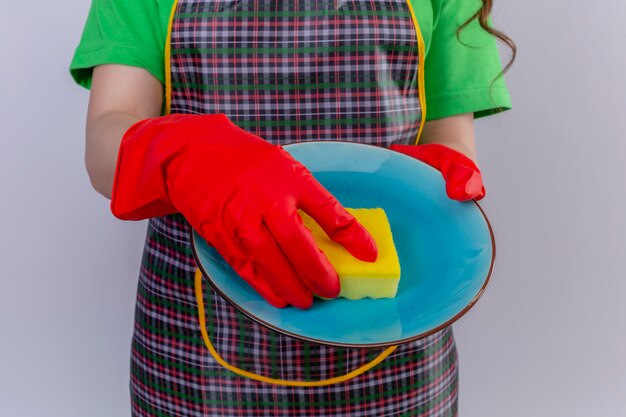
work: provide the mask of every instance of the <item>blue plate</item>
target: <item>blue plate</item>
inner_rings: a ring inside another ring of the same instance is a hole
[[[383,207],[389,219],[401,265],[401,277],[396,299],[316,300],[311,309],[301,310],[291,307],[277,309],[268,304],[230,268],[220,255],[194,231],[192,239],[196,260],[211,285],[234,306],[252,319],[275,330],[291,336],[328,345],[354,347],[377,347],[399,344],[427,336],[453,323],[472,307],[485,289],[492,271],[495,257],[495,244],[492,231],[485,214],[476,202],[456,202],[446,196],[444,182],[439,172],[424,163],[399,153],[368,145],[340,142],[307,142],[288,145],[284,148],[306,166],[323,185],[346,207],[360,208]]]

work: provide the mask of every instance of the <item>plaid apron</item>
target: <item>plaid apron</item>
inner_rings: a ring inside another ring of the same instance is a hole
[[[171,75],[168,103],[172,113],[225,113],[238,125],[278,145],[303,140],[342,140],[388,146],[392,143],[415,143],[421,120],[417,71],[419,62],[417,36],[410,9],[405,1],[322,1],[300,2],[180,0],[173,10],[169,56]],[[204,345],[198,321],[194,287],[195,264],[189,238],[189,225],[180,214],[150,219],[139,279],[131,360],[131,395],[133,416],[455,416],[457,412],[457,355],[451,328],[400,346],[378,366],[348,381],[321,387],[289,387],[254,381],[235,374],[216,362]],[[290,380],[321,380],[343,375],[375,358],[383,349],[335,348],[307,342],[279,334],[246,318],[203,282],[207,330],[214,347],[227,362],[242,369],[269,377]]]

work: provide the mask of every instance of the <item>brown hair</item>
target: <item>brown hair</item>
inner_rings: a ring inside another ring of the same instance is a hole
[[[495,37],[506,45],[511,51],[511,58],[502,71],[496,78],[497,79],[509,70],[515,59],[517,52],[517,47],[513,40],[504,33],[490,26],[488,21],[493,5],[493,0],[482,0],[482,5],[480,9],[457,29],[457,37],[459,37],[460,32],[474,20],[478,20],[479,24],[482,28],[484,30]]]

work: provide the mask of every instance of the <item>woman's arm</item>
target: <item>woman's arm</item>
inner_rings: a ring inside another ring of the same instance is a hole
[[[141,68],[121,65],[102,65],[94,68],[87,119],[86,134],[85,162],[92,186],[105,197],[110,199],[120,141],[128,128],[140,120],[159,116],[161,111],[163,91],[162,84],[147,71]]]
[[[425,125],[418,145],[433,143],[442,144],[460,152],[476,162],[476,150],[474,132],[474,120],[473,113],[466,113],[464,114],[428,121]]]

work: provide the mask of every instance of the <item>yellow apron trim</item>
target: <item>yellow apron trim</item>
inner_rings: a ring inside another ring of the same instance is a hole
[[[298,387],[316,387],[330,385],[347,381],[371,369],[377,365],[390,355],[398,346],[392,346],[387,348],[372,361],[342,376],[316,381],[294,381],[271,378],[243,370],[227,363],[219,354],[213,346],[206,331],[205,310],[203,300],[202,281],[203,275],[198,267],[195,273],[195,292],[198,309],[199,325],[205,345],[213,357],[220,365],[241,376],[249,378],[258,381],[278,385]]]
[[[418,144],[426,121],[426,111],[425,86],[424,70],[425,62],[425,44],[419,23],[410,0],[406,0],[413,21],[417,36],[418,44],[418,57],[419,61],[418,66],[418,82],[419,98],[422,115],[420,125],[415,143],[416,146]]]
[[[172,27],[176,9],[177,8],[178,0],[174,0],[170,14],[168,25],[165,47],[165,102],[165,115],[169,115],[171,110],[172,89],[171,82],[171,41]]]

